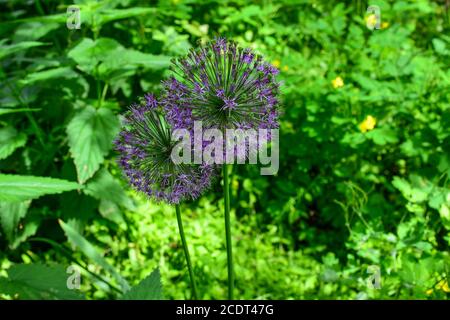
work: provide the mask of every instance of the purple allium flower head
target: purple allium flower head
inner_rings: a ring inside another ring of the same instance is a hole
[[[139,105],[133,104],[125,115],[123,127],[115,141],[115,146],[119,154],[118,162],[133,187],[158,201],[165,201],[169,203],[176,204],[184,200],[197,198],[210,186],[213,175],[213,167],[204,165],[177,164],[172,161],[171,153],[177,142],[172,137],[171,128],[162,114],[156,107],[158,103],[153,95],[146,95]]]
[[[278,69],[263,60],[261,56],[254,54],[251,49],[242,49],[235,42],[219,37],[212,41],[200,46],[196,50],[191,50],[187,56],[173,61],[172,69],[174,76],[167,81],[163,82],[163,97],[161,102],[168,116],[169,123],[175,128],[190,128],[194,121],[202,121],[205,128],[235,129],[242,126],[256,130],[260,128],[269,129],[278,128],[278,97],[280,84],[276,79]]]
[[[144,95],[144,96],[147,108],[153,109],[157,107],[158,106],[158,102],[154,95],[151,93],[147,94]]]

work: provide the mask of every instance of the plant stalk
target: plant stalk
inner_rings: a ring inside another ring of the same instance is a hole
[[[233,268],[232,245],[231,231],[230,218],[230,184],[228,172],[228,165],[224,163],[223,167],[224,199],[224,211],[225,225],[226,237],[227,259],[228,281],[228,299],[232,300],[234,296],[233,292],[234,290],[234,272]]]
[[[179,204],[175,205],[176,212],[179,231],[184,251],[186,261],[188,268],[191,285],[193,299],[197,301],[197,292],[194,275],[190,258],[189,250],[187,244],[185,237],[181,216],[180,206],[178,205]]]

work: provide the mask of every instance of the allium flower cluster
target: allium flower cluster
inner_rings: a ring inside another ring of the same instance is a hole
[[[277,68],[262,59],[262,57],[253,53],[251,49],[242,49],[234,42],[221,38],[216,39],[196,49],[192,49],[186,57],[174,60],[172,70],[175,75],[163,83],[163,97],[161,101],[164,106],[169,123],[175,128],[191,128],[194,121],[202,121],[205,128],[236,129],[273,129],[278,127],[278,102],[277,97],[280,85],[276,80],[276,76],[279,72]]]
[[[137,190],[143,192],[155,200],[176,204],[187,199],[194,199],[200,196],[203,191],[209,187],[213,171],[212,167],[203,165],[175,164],[171,158],[172,150],[176,143],[172,138],[172,130],[162,114],[158,109],[158,102],[153,95],[149,94],[142,99],[141,103],[132,105],[124,118],[123,128],[115,142],[116,149],[120,155],[118,161],[130,183]]]

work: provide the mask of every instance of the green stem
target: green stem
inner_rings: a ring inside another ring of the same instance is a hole
[[[233,299],[234,283],[233,258],[232,255],[232,241],[231,237],[230,214],[230,190],[229,192],[230,185],[228,172],[228,168],[227,164],[223,164],[223,172],[224,194],[224,209],[225,225],[226,237],[227,259],[228,281],[228,299],[231,300]]]
[[[190,279],[192,291],[192,295],[195,300],[197,300],[197,292],[194,275],[192,267],[190,258],[189,251],[185,237],[181,216],[180,206],[178,205],[179,204],[175,205],[176,212],[179,231],[184,251],[185,257],[187,263]]]

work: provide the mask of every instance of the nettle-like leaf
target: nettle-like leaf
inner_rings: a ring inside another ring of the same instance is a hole
[[[59,224],[64,231],[70,243],[81,250],[87,257],[110,273],[116,279],[123,289],[125,291],[129,290],[129,286],[127,282],[119,273],[114,267],[110,265],[95,247],[85,238],[73,227],[67,223],[59,220]]]
[[[26,134],[22,132],[20,133],[14,128],[10,126],[0,129],[0,160],[6,158],[12,154],[16,149],[21,147],[25,145],[27,140]]]
[[[104,108],[95,109],[91,106],[88,106],[77,113],[68,125],[67,129],[70,151],[76,166],[79,182],[83,183],[93,176],[100,166],[108,152],[111,150],[113,140],[120,129],[120,124],[118,119],[111,110]]]
[[[149,69],[160,69],[168,67],[170,63],[170,57],[155,55],[144,53],[131,49],[124,48],[120,43],[113,39],[107,38],[100,38],[95,41],[89,38],[85,38],[67,54],[76,62],[79,69],[94,76],[109,81],[126,76],[133,75],[138,67],[142,66]]]
[[[163,296],[161,280],[159,269],[155,269],[152,273],[143,280],[140,283],[133,287],[121,297],[121,300],[160,300],[164,298]]]
[[[10,295],[15,298],[26,300],[57,300],[61,299],[68,300],[76,300],[83,299],[83,296],[76,291],[68,289],[67,283],[68,275],[63,266],[48,266],[41,264],[19,264],[11,267],[8,271],[8,278],[0,277],[0,293]]]
[[[78,183],[65,180],[46,177],[26,176],[16,175],[0,174],[0,201],[19,202],[38,198],[44,195],[51,194],[58,194],[64,192],[83,188]]]

